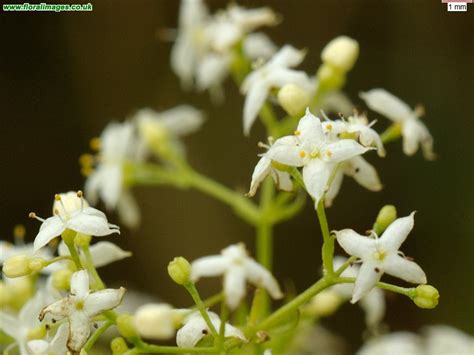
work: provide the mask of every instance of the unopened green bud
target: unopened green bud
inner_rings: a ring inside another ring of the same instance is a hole
[[[391,205],[385,205],[379,212],[373,227],[374,232],[378,235],[382,234],[385,230],[397,217],[397,212],[395,206]]]
[[[30,258],[26,255],[18,255],[11,257],[4,262],[2,272],[8,277],[13,278],[28,275],[32,272],[29,265],[30,263]]]
[[[287,113],[291,116],[295,116],[302,113],[309,106],[311,99],[309,92],[294,84],[286,84],[279,90],[278,95],[278,102]]]
[[[312,298],[312,299],[303,309],[304,312],[312,316],[321,317],[325,317],[330,315],[334,313],[339,307],[343,300],[337,293],[331,290],[324,290]]]
[[[33,272],[38,272],[42,270],[45,266],[47,266],[46,260],[42,259],[43,258],[33,257],[35,258],[31,258],[29,262],[29,267],[32,273]]]
[[[430,309],[435,308],[438,304],[440,296],[438,290],[434,287],[430,285],[420,285],[415,289],[416,293],[413,299],[414,303],[419,307],[425,309]]]
[[[346,36],[339,36],[330,41],[324,48],[321,54],[321,58],[324,63],[336,68],[344,72],[351,70],[355,63],[358,57],[359,53],[359,45],[357,41],[353,39]]]
[[[123,354],[129,350],[129,349],[126,342],[124,338],[120,337],[117,337],[112,340],[110,345],[113,355],[119,355]]]
[[[191,270],[191,266],[187,260],[183,257],[175,257],[168,265],[168,271],[169,275],[177,284],[182,285],[189,283],[190,279]]]
[[[138,334],[135,328],[133,322],[134,324],[133,316],[129,314],[122,314],[117,317],[116,322],[119,333],[126,338],[130,338],[137,337]]]
[[[70,280],[73,272],[69,269],[60,269],[62,270],[55,271],[52,275],[52,281],[53,287],[59,290],[66,290],[66,291],[70,289]]]
[[[84,234],[80,233],[77,233],[76,238],[75,236],[74,243],[79,247],[86,247],[90,244],[92,237],[89,235]]]
[[[322,64],[318,70],[317,75],[321,88],[327,91],[341,89],[344,85],[346,80],[345,73],[337,68],[327,64]]]

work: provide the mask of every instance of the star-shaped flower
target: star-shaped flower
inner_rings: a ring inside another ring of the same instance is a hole
[[[50,342],[40,339],[28,341],[27,345],[32,355],[65,355],[68,351],[66,346],[69,333],[67,324],[62,324],[58,329],[56,333]]]
[[[406,155],[413,155],[417,152],[419,145],[422,148],[424,157],[429,160],[433,160],[436,157],[433,151],[433,138],[425,125],[419,118],[423,110],[418,109],[412,110],[408,105],[392,94],[383,89],[372,89],[359,95],[365,101],[369,108],[385,116],[394,122],[401,125],[403,140],[403,149]]]
[[[224,274],[224,292],[228,306],[232,309],[236,308],[244,296],[246,291],[246,282],[247,280],[257,286],[265,288],[273,298],[277,299],[283,296],[278,283],[269,271],[250,257],[248,255],[244,245],[240,243],[228,247],[222,250],[220,255],[203,257],[196,260],[191,264],[191,279],[195,282],[203,276],[211,277]]]
[[[311,113],[308,108],[305,116],[300,121],[294,135],[283,137],[275,141],[267,153],[267,157],[279,163],[296,167],[303,167],[303,178],[306,189],[315,201],[316,206],[323,196],[335,168],[338,164],[368,151],[370,148],[364,147],[352,139],[342,139],[335,141],[328,138],[324,133],[322,125],[319,119]]]
[[[245,79],[241,87],[241,92],[246,95],[244,106],[243,120],[244,132],[247,136],[272,88],[280,88],[287,84],[293,84],[307,91],[313,91],[313,85],[307,74],[301,71],[290,69],[300,64],[304,60],[305,53],[289,45],[285,45],[266,63],[259,68],[251,72]]]
[[[368,293],[380,279],[384,272],[386,273],[412,283],[419,284],[425,284],[427,281],[426,275],[419,265],[400,255],[399,248],[405,240],[412,229],[414,225],[414,211],[409,216],[397,219],[388,227],[380,238],[372,238],[360,235],[350,229],[346,229],[335,232],[337,240],[343,249],[349,254],[360,258],[362,263],[354,285],[353,294],[351,302],[355,303]]]
[[[46,314],[50,313],[55,319],[61,319],[67,317],[69,322],[69,337],[67,345],[70,350],[78,352],[88,339],[91,331],[91,318],[106,310],[109,310],[118,306],[121,302],[126,288],[114,289],[106,289],[94,292],[89,291],[89,277],[87,271],[81,270],[73,274],[71,278],[71,290],[70,295],[42,309],[39,318],[42,322]]]
[[[55,195],[54,216],[44,220],[31,213],[30,216],[43,222],[37,235],[34,242],[34,249],[37,250],[49,243],[51,240],[60,235],[67,229],[80,233],[93,236],[105,236],[114,233],[120,233],[118,226],[108,223],[107,219],[104,213],[89,206],[82,196],[82,191],[74,195],[68,194]],[[70,203],[71,199],[77,200],[79,203]]]
[[[205,336],[210,333],[210,329],[199,312],[194,312],[185,319],[183,327],[178,330],[176,340],[178,347],[185,347],[189,348],[193,347]],[[227,323],[226,322],[224,335],[226,338],[231,337],[239,338],[243,341],[247,340],[244,334],[237,328]],[[218,315],[212,312],[208,312],[209,317],[215,329],[220,329],[221,321]]]

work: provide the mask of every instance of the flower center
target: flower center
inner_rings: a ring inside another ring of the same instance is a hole
[[[79,311],[83,310],[84,308],[84,302],[82,301],[80,301],[76,303],[75,308]]]
[[[375,252],[373,255],[374,259],[378,260],[379,261],[383,261],[386,256],[386,252],[382,251],[378,250],[380,251]]]

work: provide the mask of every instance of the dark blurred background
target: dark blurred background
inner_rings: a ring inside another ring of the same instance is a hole
[[[144,105],[160,110],[182,103],[190,103],[206,111],[208,119],[203,130],[187,139],[190,162],[196,169],[230,186],[246,191],[259,150],[255,144],[264,138],[262,127],[257,123],[249,140],[242,136],[241,114],[243,99],[233,84],[228,81],[225,104],[213,108],[207,94],[182,93],[177,77],[169,69],[170,44],[159,40],[159,29],[177,27],[178,0],[137,1],[93,0],[94,11],[85,13],[0,13],[1,50],[0,59],[0,146],[1,150],[0,211],[0,236],[10,240],[13,225],[24,222],[32,241],[40,224],[26,218],[31,210],[48,217],[54,193],[82,188],[84,179],[79,175],[78,156],[88,150],[88,139],[98,135],[110,119],[122,120]],[[410,159],[402,154],[400,141],[388,146],[388,157],[384,160],[371,156],[386,188],[380,193],[367,192],[347,178],[341,192],[328,214],[331,229],[351,227],[362,232],[370,227],[380,207],[387,203],[395,204],[401,216],[417,209],[415,229],[402,248],[407,255],[415,256],[441,294],[439,307],[431,311],[419,309],[406,298],[389,295],[386,321],[393,330],[416,330],[424,324],[447,323],[474,334],[474,305],[473,140],[474,44],[472,37],[474,4],[468,5],[467,13],[449,13],[439,0],[369,1],[281,1],[238,1],[245,6],[269,5],[284,16],[283,24],[267,31],[279,46],[288,43],[310,50],[302,68],[313,73],[320,64],[319,54],[324,45],[337,35],[346,34],[360,41],[361,54],[354,70],[350,73],[346,91],[359,106],[358,91],[382,86],[412,104],[423,103],[427,111],[425,121],[435,138],[435,149],[439,156],[436,162],[425,162],[419,153]],[[102,270],[108,282],[119,282],[156,295],[177,306],[191,304],[188,295],[171,282],[166,272],[166,265],[173,256],[182,255],[191,260],[199,256],[213,254],[234,241],[243,241],[253,250],[254,232],[235,217],[229,208],[197,192],[160,188],[142,188],[134,190],[143,211],[142,228],[114,238],[121,246],[134,252],[134,257]],[[294,286],[300,291],[315,281],[319,274],[321,237],[315,214],[309,205],[294,221],[277,226],[275,245],[275,273],[282,282],[294,281]],[[322,322],[338,333],[352,340],[354,347],[360,343],[363,318],[359,308],[346,305],[333,319]],[[204,280],[201,286],[204,297],[217,288],[217,282]],[[225,7],[226,1],[208,1],[212,9]]]

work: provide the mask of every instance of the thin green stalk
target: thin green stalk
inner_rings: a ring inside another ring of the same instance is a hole
[[[74,244],[74,238],[76,233],[69,230],[67,230],[63,233],[62,238],[63,240],[68,249],[72,259],[73,260],[75,265],[78,270],[83,269],[83,267],[78,253]]]
[[[136,353],[159,353],[172,354],[195,353],[215,353],[219,350],[215,347],[202,347],[184,348],[173,346],[165,346],[149,344],[142,342],[140,342],[138,346],[130,352],[131,354]]]
[[[336,275],[339,276],[354,262],[358,259],[356,258],[358,257],[352,256],[343,263],[335,272]]]
[[[408,297],[412,298],[414,297],[416,293],[416,289],[414,288],[406,288],[382,282],[377,282],[376,286],[379,288],[383,289],[397,293],[402,294]],[[337,283],[355,283],[356,278],[344,277],[338,277],[336,280]]]
[[[85,344],[83,348],[85,351],[89,351],[95,343],[100,337],[113,323],[109,321],[107,321],[95,331]]]
[[[323,199],[321,199],[316,209],[323,237],[322,257],[324,269],[327,274],[332,275],[334,274],[333,262],[334,246],[334,239],[330,235],[328,224],[325,211],[324,203]]]
[[[263,216],[257,225],[257,261],[270,270],[272,269],[273,243],[273,226],[267,217],[271,207],[274,194],[274,187],[273,182],[269,176],[263,183],[260,202],[261,217]]]
[[[259,114],[260,118],[266,129],[268,135],[269,135],[277,139],[279,134],[278,129],[279,123],[276,119],[276,116],[270,104],[271,103],[265,102],[261,109],[260,113]]]
[[[93,263],[93,261],[91,253],[89,247],[89,245],[86,245],[82,247],[85,257],[86,260],[85,265],[86,268],[93,278],[96,285],[98,289],[102,289],[106,288],[104,283],[100,277]]]
[[[185,285],[184,285],[186,289],[190,294],[198,309],[201,315],[205,321],[214,338],[218,337],[218,333],[210,319],[198,292],[194,284],[192,282]]]

